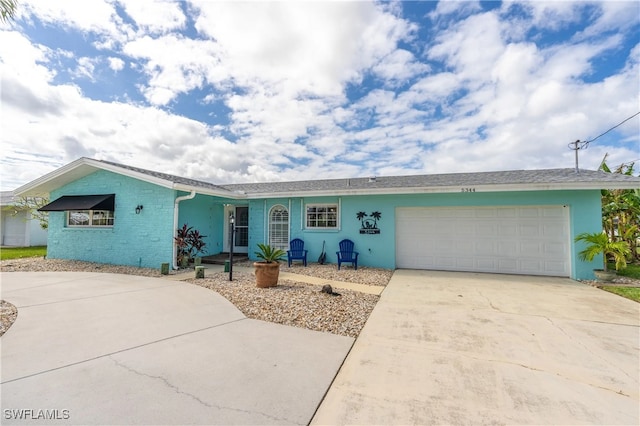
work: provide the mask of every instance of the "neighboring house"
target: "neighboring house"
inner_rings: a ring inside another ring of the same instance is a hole
[[[43,246],[47,244],[47,231],[41,227],[40,221],[32,216],[31,210],[19,205],[12,191],[2,191],[0,194],[0,217],[1,221],[0,230],[0,242],[2,246],[15,246],[19,247],[36,246]]]
[[[327,262],[335,263],[339,240],[352,239],[359,254],[359,265],[387,268],[407,268],[557,276],[585,279],[593,278],[592,269],[598,265],[579,261],[577,254],[582,248],[574,243],[575,236],[583,232],[601,231],[601,189],[640,188],[640,178],[586,170],[558,169],[319,180],[309,181],[218,185],[105,161],[81,158],[16,190],[18,195],[47,195],[52,202],[44,208],[49,212],[48,257],[73,259],[158,268],[162,262],[175,262],[174,232],[185,223],[204,233],[209,255],[229,251],[229,215],[234,214],[236,230],[234,252],[247,252],[252,259],[258,243],[267,243],[284,249],[292,238],[304,239],[309,259],[317,259],[326,241]]]

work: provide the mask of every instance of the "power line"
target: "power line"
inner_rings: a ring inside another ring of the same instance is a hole
[[[640,115],[640,111],[639,111],[601,134],[594,138],[586,141],[577,140],[568,144],[568,148],[575,151],[575,169],[577,174],[579,172],[578,163],[578,150],[582,149],[586,149],[590,143],[605,135],[620,126],[626,122],[639,115]]]
[[[586,141],[587,144],[594,141],[602,136],[603,136],[621,125],[630,120],[636,116],[640,114],[640,111],[624,120],[618,124],[609,129],[596,137],[588,141]]]
[[[594,138],[586,141],[577,140],[568,144],[569,148],[573,150],[586,149],[590,143],[594,141],[615,129],[620,126],[626,122],[639,115],[640,115],[640,111],[639,111],[606,131]]]

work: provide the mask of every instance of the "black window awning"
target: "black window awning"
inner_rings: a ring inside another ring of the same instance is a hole
[[[115,202],[115,194],[103,194],[101,195],[85,195],[63,196],[38,209],[38,211],[58,211],[81,210],[108,210],[113,211]]]

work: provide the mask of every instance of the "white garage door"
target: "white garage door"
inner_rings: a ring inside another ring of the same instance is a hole
[[[398,208],[396,212],[396,263],[398,268],[422,269],[558,276],[568,277],[570,273],[570,246],[568,208],[561,206],[477,207]]]

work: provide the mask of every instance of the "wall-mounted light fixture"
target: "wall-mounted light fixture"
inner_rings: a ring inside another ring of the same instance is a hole
[[[135,212],[136,214],[140,214],[143,209],[143,205],[137,205],[136,209],[135,207]]]

